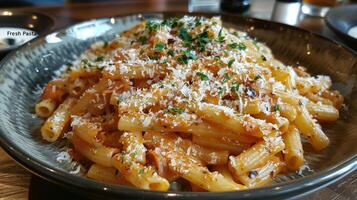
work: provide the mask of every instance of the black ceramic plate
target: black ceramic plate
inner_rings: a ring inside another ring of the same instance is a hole
[[[342,39],[352,48],[356,51],[357,51],[357,39],[349,35],[348,34],[349,30],[353,27],[357,26],[357,5],[347,5],[349,6],[338,7],[334,8],[329,11],[325,17],[325,20],[328,26]]]
[[[7,56],[0,64],[0,144],[10,155],[22,165],[36,174],[48,180],[61,185],[78,193],[96,199],[140,199],[159,199],[163,198],[176,199],[238,199],[271,198],[276,199],[289,198],[302,195],[315,190],[341,178],[357,168],[357,102],[356,93],[357,57],[354,53],[335,43],[315,34],[294,27],[267,21],[243,17],[223,15],[222,19],[225,26],[232,27],[249,32],[253,36],[270,46],[275,56],[287,64],[306,66],[313,74],[326,74],[332,77],[335,87],[345,96],[349,112],[343,115],[337,123],[323,127],[331,141],[331,145],[323,151],[318,153],[306,150],[306,159],[311,170],[302,170],[303,176],[293,173],[279,176],[273,184],[262,188],[236,192],[206,193],[184,192],[164,192],[146,191],[128,187],[111,185],[99,183],[80,176],[72,175],[68,172],[74,169],[70,163],[60,163],[55,160],[60,150],[61,143],[47,144],[42,141],[38,129],[43,121],[34,115],[34,106],[39,97],[38,88],[46,84],[61,66],[72,61],[95,41],[112,38],[116,32],[126,30],[145,18],[159,18],[181,15],[186,13],[153,13],[151,14],[136,14],[127,16],[94,20],[82,23],[37,39]]]

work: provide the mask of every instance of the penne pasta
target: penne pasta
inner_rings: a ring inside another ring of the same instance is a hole
[[[50,117],[52,115],[56,108],[56,104],[53,100],[49,99],[45,99],[36,104],[35,109],[36,114],[41,117]]]
[[[119,152],[119,149],[115,148],[106,147],[99,144],[95,145],[92,145],[85,142],[75,135],[72,136],[71,141],[74,147],[75,151],[79,153],[86,158],[91,161],[106,167],[112,167],[111,159],[115,154]]]
[[[300,134],[298,130],[295,126],[290,126],[288,132],[283,135],[283,139],[285,144],[284,157],[284,159],[288,169],[295,171],[297,170],[304,164],[303,149],[301,141]]]
[[[142,189],[159,191],[178,190],[189,190],[197,192],[219,192],[234,191],[260,187],[270,184],[277,175],[284,173],[286,168],[296,172],[304,163],[304,150],[300,137],[305,137],[315,150],[321,150],[329,146],[329,140],[319,123],[334,122],[340,117],[339,110],[344,104],[344,97],[337,91],[330,90],[332,83],[330,77],[321,75],[310,75],[303,66],[288,66],[277,59],[268,46],[249,37],[247,33],[223,27],[219,17],[209,19],[202,17],[185,16],[181,18],[170,18],[162,20],[145,21],[117,35],[110,41],[99,41],[94,43],[86,50],[57,78],[48,82],[39,101],[35,107],[35,114],[46,119],[41,129],[43,139],[50,142],[58,141],[60,137],[73,147],[73,159],[82,163],[87,177],[105,183],[127,185]],[[183,186],[178,188],[178,182]]]
[[[64,133],[68,126],[70,122],[70,111],[71,107],[75,104],[75,99],[68,98],[61,104],[59,106],[54,112],[46,121],[41,128],[41,132],[43,139],[44,139],[49,142],[53,142],[55,141]]]

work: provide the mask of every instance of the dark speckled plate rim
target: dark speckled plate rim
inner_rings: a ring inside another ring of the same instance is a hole
[[[178,199],[215,199],[219,198],[224,199],[235,199],[239,198],[243,199],[268,198],[281,199],[285,198],[298,197],[310,193],[334,182],[342,178],[357,169],[357,154],[329,168],[305,177],[299,179],[260,188],[242,191],[226,192],[161,192],[138,189],[124,186],[113,185],[101,183],[83,177],[72,175],[66,172],[55,169],[30,155],[16,147],[16,143],[5,137],[0,137],[0,146],[18,163],[33,173],[49,181],[63,186],[73,191],[82,192],[94,193],[110,197],[119,197],[122,195],[125,197],[143,197],[151,199],[167,198]],[[171,15],[204,15],[209,16],[218,15],[237,18],[239,20],[245,20],[251,23],[267,23],[276,27],[283,27],[294,31],[298,31],[303,34],[321,38],[335,45],[341,46],[345,50],[356,56],[355,52],[349,48],[325,37],[315,33],[299,28],[275,22],[247,17],[226,14],[214,13],[165,12],[150,12],[146,13],[134,13],[116,16],[114,17],[139,16]],[[32,44],[26,44],[7,55],[4,59],[0,61],[0,67],[10,59],[16,55],[16,52],[24,49],[26,45]],[[74,26],[90,22],[94,20],[110,20],[110,17],[104,18],[93,19],[69,26],[55,32],[62,32]],[[46,36],[42,36],[31,41],[33,42],[44,38]],[[0,136],[6,134],[0,131]]]

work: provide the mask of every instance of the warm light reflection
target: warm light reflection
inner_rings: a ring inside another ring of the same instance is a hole
[[[30,28],[34,28],[34,25],[32,24],[28,24],[29,29]]]
[[[36,20],[37,19],[39,18],[35,15],[32,15],[32,19]]]
[[[4,11],[3,10],[2,15],[7,16],[11,16],[14,14],[10,11]]]

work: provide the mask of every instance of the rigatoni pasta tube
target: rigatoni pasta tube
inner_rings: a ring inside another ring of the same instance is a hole
[[[43,139],[44,139],[49,142],[53,142],[57,140],[66,129],[69,124],[70,120],[70,110],[73,105],[74,105],[76,99],[68,98],[60,105],[59,106],[52,115],[53,116],[49,117],[41,128],[41,132]]]
[[[72,144],[74,145],[75,151],[79,152],[81,155],[95,163],[108,167],[112,167],[112,164],[111,159],[115,154],[119,152],[119,149],[102,146],[101,144],[93,145],[89,144],[82,140],[78,137],[78,136],[74,135],[71,139]]]
[[[325,148],[329,145],[329,141],[328,137],[324,134],[320,127],[313,119],[305,107],[299,107],[297,116],[294,122],[297,127],[303,135],[307,137],[309,141],[315,150],[320,150]]]
[[[273,178],[283,169],[282,164],[279,158],[275,156],[273,156],[273,157],[269,159],[265,165],[259,168],[258,168],[237,176],[237,179],[241,182],[246,186],[250,188],[255,188],[263,186],[268,184],[272,182]]]
[[[166,156],[172,159],[169,162],[169,166],[171,170],[179,174],[180,176],[194,184],[208,191],[216,192],[229,191],[245,189],[245,187],[226,178],[221,174],[217,172],[210,172],[207,168],[202,166],[196,162],[193,162],[193,159],[190,159],[190,156],[186,156],[182,153],[176,152],[175,153],[167,152]]]
[[[91,178],[95,180],[107,183],[118,183],[120,182],[118,178],[117,177],[117,169],[116,169],[113,167],[108,167],[102,166],[98,164],[92,164],[87,173],[87,177]]]
[[[304,164],[303,149],[301,141],[300,134],[298,130],[294,125],[290,126],[288,132],[283,135],[283,139],[285,144],[284,156],[284,160],[287,164],[287,168],[293,171],[297,170]]]
[[[112,159],[113,164],[125,178],[125,179],[135,186],[142,189],[162,191],[167,191],[169,188],[169,182],[164,178],[158,175],[154,168],[150,166],[145,166],[132,160],[131,156],[129,154],[121,153],[115,155]]]
[[[260,166],[265,164],[270,158],[271,157],[285,148],[285,145],[280,137],[270,137],[272,138],[268,138],[264,141],[259,142],[237,156],[236,157],[232,156],[229,157],[229,163],[228,165],[230,170],[235,177],[236,177],[249,171]]]
[[[45,99],[36,104],[35,109],[36,114],[41,117],[50,117],[52,115],[56,108],[56,102],[50,99]]]

